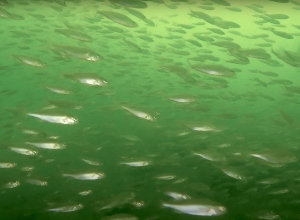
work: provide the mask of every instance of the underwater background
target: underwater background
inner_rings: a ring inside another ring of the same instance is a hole
[[[1,136],[0,155],[0,219],[94,219],[115,220],[240,219],[289,220],[300,219],[300,172],[299,168],[300,138],[299,106],[300,102],[300,0],[288,0],[241,1],[233,0],[101,0],[0,0],[0,106]]]

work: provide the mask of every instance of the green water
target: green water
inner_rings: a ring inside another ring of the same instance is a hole
[[[215,0],[209,1],[154,0],[150,1],[116,0],[104,1],[84,0],[0,0],[0,98],[1,102],[0,159],[0,219],[107,219],[121,220],[238,219],[291,220],[300,219],[299,204],[300,182],[299,161],[300,133],[299,112],[300,78],[300,4],[300,0],[252,1]]]

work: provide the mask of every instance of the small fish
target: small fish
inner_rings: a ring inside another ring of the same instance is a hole
[[[147,166],[151,163],[147,161],[134,161],[132,162],[125,162],[120,164],[122,164],[134,167],[138,167]]]
[[[99,166],[100,164],[98,162],[90,160],[84,159],[81,160],[90,165],[96,166]]]
[[[61,88],[49,86],[47,87],[46,88],[55,93],[60,94],[71,94],[72,92],[68,90]]]
[[[14,58],[18,61],[22,63],[27,65],[36,67],[43,68],[47,66],[47,64],[39,59],[31,56],[19,55],[13,55]]]
[[[183,200],[190,199],[191,197],[187,195],[176,192],[165,192],[165,194],[176,200]]]
[[[59,54],[64,57],[68,56],[71,57],[83,60],[92,61],[94,62],[99,61],[103,59],[99,54],[92,50],[88,48],[75,46],[68,46],[58,45],[54,44],[53,47],[54,52]]]
[[[72,74],[66,74],[64,75],[65,77],[81,83],[84,84],[92,86],[106,86],[108,84],[107,80],[101,77],[94,74],[88,73],[74,73]]]
[[[79,195],[84,196],[88,195],[92,193],[92,190],[86,190],[88,191],[83,191],[78,193]]]
[[[29,149],[24,148],[10,147],[10,151],[11,150],[15,152],[20,154],[29,156],[33,156],[37,154],[37,152]]]
[[[155,121],[156,119],[155,117],[150,115],[149,113],[141,111],[141,110],[134,108],[129,107],[124,105],[121,106],[121,107],[129,112],[134,115],[140,118],[150,121]]]
[[[55,208],[51,208],[47,210],[53,212],[62,212],[64,213],[69,212],[73,212],[79,210],[83,208],[83,205],[81,204],[76,204],[78,205],[64,206]]]
[[[67,116],[53,115],[38,114],[32,113],[28,113],[27,115],[40,119],[44,121],[46,121],[51,123],[64,124],[71,125],[77,123],[78,120],[76,118]]]
[[[207,201],[187,200],[179,200],[179,201],[167,203],[163,203],[163,207],[166,207],[174,209],[176,211],[186,214],[198,216],[215,216],[222,215],[226,213],[226,208],[223,206],[213,203],[215,202]]]
[[[0,168],[12,168],[16,166],[18,164],[14,163],[0,163]]]
[[[64,144],[54,143],[45,143],[47,142],[43,143],[44,142],[37,143],[29,142],[25,142],[25,143],[39,148],[48,149],[61,149],[65,148],[65,145]]]
[[[20,182],[18,181],[14,181],[16,182],[9,182],[3,185],[2,188],[6,188],[6,189],[18,187],[20,184]]]
[[[64,177],[69,177],[79,180],[93,180],[102,179],[104,177],[104,173],[83,173],[81,174],[63,174]]]
[[[70,38],[72,38],[78,40],[87,42],[91,42],[93,39],[88,35],[80,31],[71,29],[55,29],[55,33],[56,32],[60,33]]]
[[[29,179],[25,180],[26,182],[33,185],[42,186],[46,186],[49,184],[45,181],[44,181],[36,179]]]

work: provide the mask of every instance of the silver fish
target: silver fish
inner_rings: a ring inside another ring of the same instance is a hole
[[[153,116],[152,116],[149,114],[138,109],[129,107],[124,105],[121,106],[121,107],[129,112],[134,115],[140,118],[150,121],[154,121],[157,119]]]
[[[83,208],[83,205],[81,204],[76,204],[78,205],[64,206],[55,208],[51,208],[47,210],[53,212],[63,212],[63,213],[67,212],[71,212],[79,210]]]
[[[103,173],[83,173],[79,174],[63,174],[64,177],[69,177],[79,180],[94,180],[101,179],[105,176],[104,175]]]
[[[25,143],[39,148],[48,149],[61,149],[65,148],[65,145],[63,144],[56,143],[38,142],[40,143],[36,142],[35,143],[31,142],[25,142]]]
[[[163,203],[163,207],[168,207],[185,214],[200,216],[216,216],[220,215],[225,214],[226,210],[227,209],[223,206],[219,205],[212,202],[203,201],[185,200],[175,201],[177,202],[167,203]]]
[[[15,152],[20,154],[29,156],[33,156],[37,154],[37,152],[29,149],[24,148],[10,147],[10,151],[11,150]]]
[[[77,119],[73,117],[66,116],[54,115],[48,115],[42,114],[28,113],[27,115],[40,119],[44,121],[51,122],[49,123],[66,124],[71,125],[77,123]]]

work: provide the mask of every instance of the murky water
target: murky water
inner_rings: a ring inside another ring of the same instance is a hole
[[[0,75],[1,109],[0,152],[0,219],[79,219],[133,220],[178,219],[261,219],[268,220],[289,219],[300,219],[299,205],[300,181],[299,163],[300,131],[299,115],[300,79],[300,0],[249,1],[209,0],[205,1],[155,0],[112,0],[108,1],[84,0],[0,0]]]

